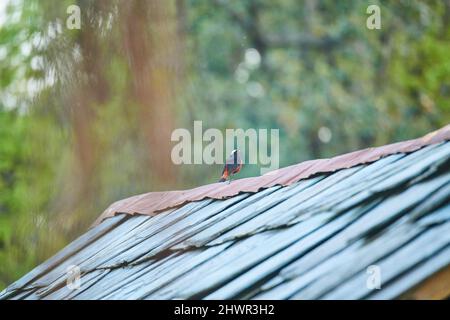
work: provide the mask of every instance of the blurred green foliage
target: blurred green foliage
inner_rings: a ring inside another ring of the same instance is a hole
[[[280,128],[280,165],[284,166],[312,158],[327,157],[358,149],[416,137],[446,125],[450,119],[450,5],[448,1],[392,1],[380,3],[382,30],[368,30],[366,9],[373,1],[266,0],[226,1],[173,0],[161,2],[157,7],[150,1],[83,1],[17,0],[9,2],[0,32],[0,290],[82,233],[110,202],[145,191],[191,187],[217,180],[221,167],[193,165],[176,168],[160,164],[171,156],[164,153],[171,145],[170,139],[158,138],[161,130],[169,131],[177,127],[192,128],[193,120],[203,120],[203,128]],[[74,2],[82,8],[82,30],[69,30],[65,27],[66,7]],[[239,177],[259,174],[258,166],[248,166]],[[141,15],[147,9],[150,16]]]

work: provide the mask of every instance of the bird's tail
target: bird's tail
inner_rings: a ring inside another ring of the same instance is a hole
[[[221,179],[217,182],[224,182],[227,180],[223,177],[221,177]]]

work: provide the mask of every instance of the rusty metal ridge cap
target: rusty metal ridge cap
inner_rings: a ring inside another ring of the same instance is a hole
[[[95,220],[94,225],[98,224],[104,220],[117,214],[142,215],[155,215],[163,211],[179,207],[191,202],[207,199],[226,199],[244,193],[256,193],[263,189],[277,185],[286,186],[320,173],[329,173],[363,164],[374,162],[383,157],[398,153],[408,153],[413,152],[425,146],[450,140],[450,124],[438,130],[430,133],[420,138],[399,142],[378,147],[364,149],[340,155],[333,158],[310,160],[269,172],[261,176],[246,178],[235,180],[230,184],[224,183],[214,183],[187,190],[156,192],[151,192],[134,196],[114,202]]]

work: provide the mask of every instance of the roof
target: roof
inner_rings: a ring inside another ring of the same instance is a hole
[[[329,159],[319,159],[307,161],[267,173],[263,176],[240,179],[230,184],[222,183],[215,183],[188,190],[178,191],[152,192],[139,195],[115,202],[96,220],[96,224],[107,218],[119,213],[154,215],[171,208],[179,207],[189,202],[207,199],[226,199],[247,192],[254,193],[263,189],[279,185],[287,186],[300,180],[308,178],[321,173],[328,173],[347,168],[376,161],[386,156],[398,153],[409,153],[428,145],[450,140],[450,124],[438,130],[430,133],[420,138],[391,144],[375,148],[369,148],[345,154]]]
[[[223,200],[206,198],[163,211],[156,215],[135,215],[119,213],[103,220],[54,256],[34,269],[0,293],[0,299],[262,299],[391,299],[401,297],[443,270],[447,270],[450,263],[450,142],[443,141],[412,150],[394,152],[369,162],[359,162],[337,171],[321,173],[286,185],[274,185],[251,192],[240,192]],[[80,266],[82,273],[80,290],[73,290],[66,286],[67,268],[72,265]],[[381,277],[381,290],[368,289],[367,282],[371,265],[379,269]],[[446,277],[446,290],[440,289],[448,298],[450,281]]]

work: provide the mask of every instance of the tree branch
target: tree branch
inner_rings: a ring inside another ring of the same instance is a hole
[[[268,48],[291,48],[323,50],[328,50],[338,46],[348,40],[349,33],[345,31],[336,36],[326,35],[322,37],[316,37],[310,34],[293,34],[289,35],[271,34],[266,35],[261,32],[257,22],[258,14],[256,5],[252,6],[250,9],[249,17],[246,16],[237,12],[232,8],[223,0],[214,0],[214,3],[224,9],[231,18],[234,21],[247,33],[250,39],[257,49],[263,54],[263,51]]]

